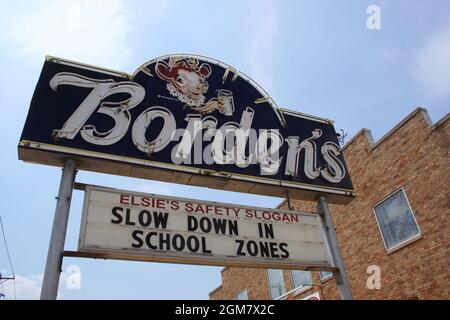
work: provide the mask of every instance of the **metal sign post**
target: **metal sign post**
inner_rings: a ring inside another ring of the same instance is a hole
[[[352,300],[352,296],[348,279],[345,269],[344,263],[341,255],[335,231],[327,201],[325,196],[320,196],[318,199],[318,212],[322,220],[323,225],[325,230],[325,234],[326,238],[329,248],[333,265],[333,266],[337,268],[337,271],[333,271],[333,276],[338,286],[342,300]]]
[[[74,182],[76,173],[75,160],[69,159],[65,161],[62,173],[55,213],[49,247],[45,270],[40,299],[43,300],[55,300],[57,296],[60,275],[61,271],[64,248],[70,207]]]

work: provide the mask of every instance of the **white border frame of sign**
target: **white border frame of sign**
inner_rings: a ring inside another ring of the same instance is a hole
[[[163,257],[158,254],[143,254],[142,250],[126,248],[131,253],[123,253],[123,250],[117,249],[94,249],[90,247],[85,247],[83,241],[85,236],[87,221],[87,209],[91,190],[96,190],[118,194],[125,193],[130,193],[134,195],[153,196],[159,196],[168,199],[183,201],[194,201],[197,203],[213,203],[219,205],[229,206],[231,204],[212,201],[207,201],[178,197],[174,197],[149,193],[131,191],[99,186],[86,185],[83,203],[82,216],[80,228],[80,236],[78,242],[78,251],[74,254],[69,254],[65,256],[72,256],[92,258],[141,261],[167,263],[188,264],[199,265],[259,268],[267,269],[267,268],[314,271],[332,271],[335,269],[331,264],[331,260],[329,263],[317,264],[280,263],[275,261],[272,265],[269,260],[266,262],[256,262],[250,265],[248,260],[238,259],[231,257],[225,259],[212,257],[208,259],[193,257],[187,252],[185,257],[180,253],[172,255],[165,253]],[[292,211],[239,205],[239,208],[276,210],[277,212],[289,214],[308,216],[315,216],[320,222],[320,217],[313,213]],[[329,247],[324,236],[324,243],[330,260]]]

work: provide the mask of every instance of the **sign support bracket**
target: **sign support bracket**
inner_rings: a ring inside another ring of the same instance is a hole
[[[287,191],[286,191],[286,198],[288,206],[289,211],[290,210],[293,210],[293,206],[292,208],[290,198],[289,196],[289,192]]]
[[[323,226],[325,231],[326,240],[330,251],[332,263],[334,267],[336,267],[335,271],[333,271],[333,277],[335,281],[338,286],[342,300],[351,300],[353,299],[347,275],[342,257],[340,251],[339,247],[333,222],[332,223],[331,214],[329,208],[328,203],[325,196],[319,196],[317,202],[317,206],[319,215],[322,221]]]
[[[51,236],[49,246],[43,281],[40,299],[43,300],[56,300],[57,296],[60,275],[62,266],[64,247],[72,195],[76,172],[75,160],[71,159],[67,159],[64,163],[57,200]]]

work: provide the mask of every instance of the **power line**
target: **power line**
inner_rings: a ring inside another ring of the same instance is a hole
[[[1,216],[0,217],[0,223],[2,231],[2,233],[5,245],[7,255],[10,266],[10,267],[12,271],[13,276],[15,276],[15,275],[14,269],[11,261],[10,255],[6,238],[4,230],[4,228]]]
[[[15,273],[11,259],[7,242],[6,238],[3,224],[1,216],[0,217],[0,224],[2,231],[3,238],[7,255],[7,256],[12,273],[12,277],[2,277],[0,273],[0,280],[4,279],[2,280],[5,280],[1,282],[3,289],[3,283],[7,281],[8,280],[13,280],[13,287],[14,295],[14,299],[16,299],[16,294],[15,277]]]

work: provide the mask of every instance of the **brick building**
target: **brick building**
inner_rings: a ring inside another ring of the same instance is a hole
[[[450,197],[449,193],[450,173],[449,169],[450,159],[449,114],[433,125],[425,109],[418,108],[375,143],[369,130],[363,128],[342,148],[357,196],[355,200],[346,205],[330,205],[332,216],[354,299],[450,299]],[[340,299],[339,292],[330,274],[317,272],[236,268],[227,267],[222,270],[222,284],[210,293],[210,299],[273,299],[278,298],[301,299],[313,294],[319,294],[321,299]],[[315,211],[315,202],[290,200],[295,210]],[[380,276],[380,288],[376,289],[378,269]],[[279,207],[287,210],[287,205],[284,201]]]

